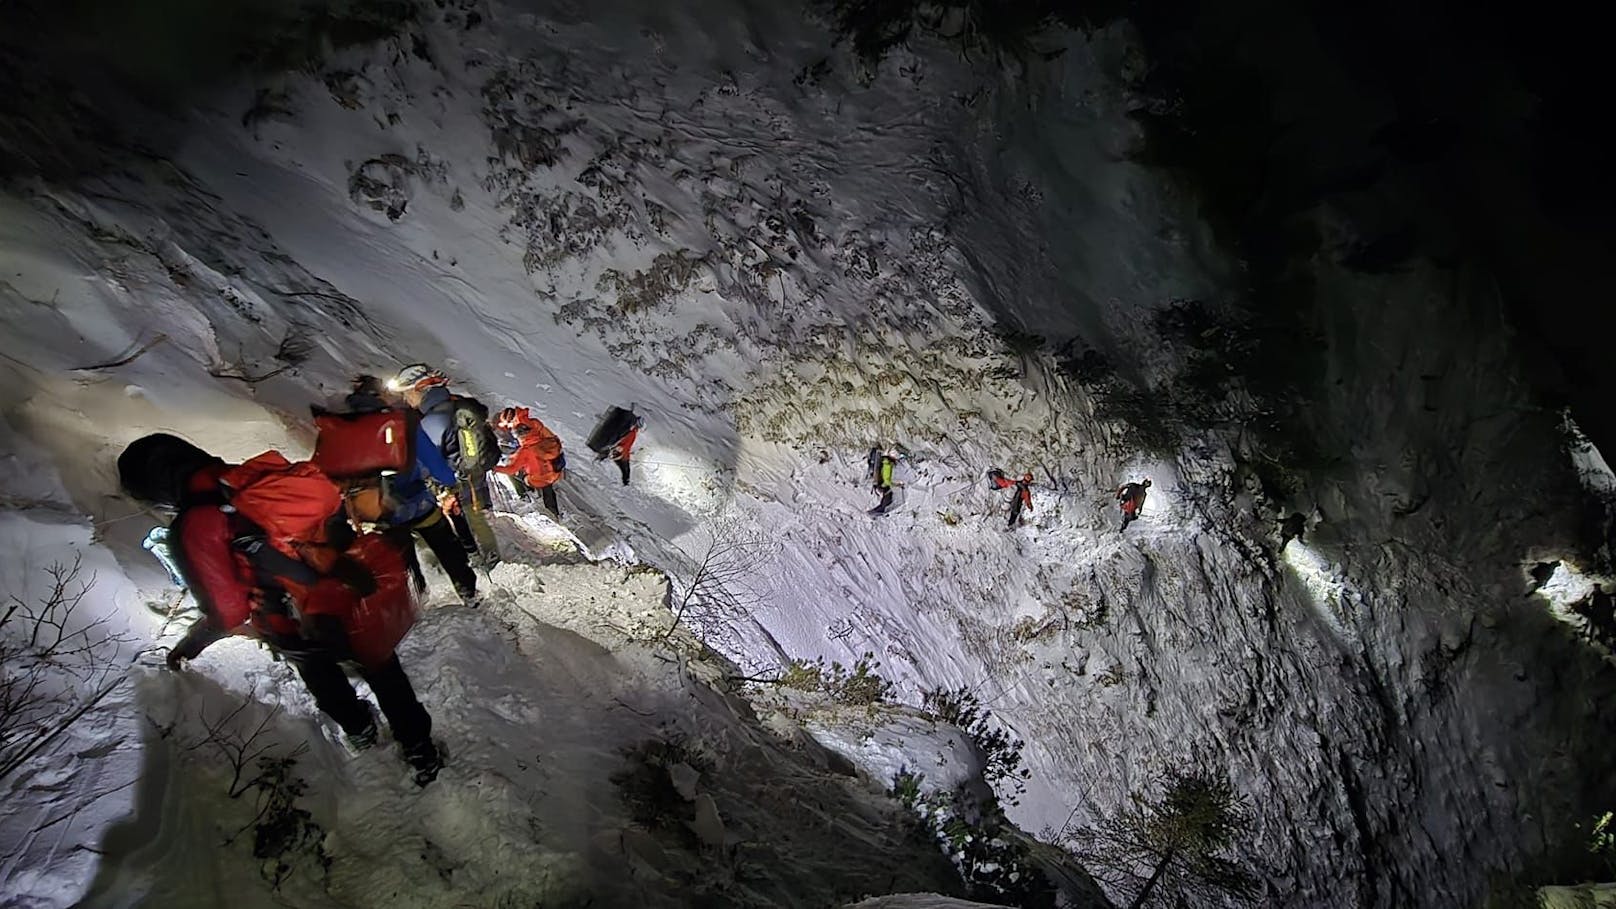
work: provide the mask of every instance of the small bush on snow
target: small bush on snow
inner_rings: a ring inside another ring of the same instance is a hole
[[[958,727],[969,736],[984,758],[983,779],[997,791],[1003,786],[1009,789],[1009,803],[1014,806],[1025,791],[1030,771],[1023,767],[1021,753],[1024,742],[995,722],[992,713],[981,705],[979,698],[966,687],[954,689],[936,689],[923,694],[923,703],[926,709],[943,721]]]
[[[610,776],[631,819],[647,830],[672,832],[689,847],[694,848],[698,841],[690,826],[695,820],[695,805],[681,793],[673,778],[672,770],[681,763],[700,773],[710,769],[710,765],[688,745],[686,738],[678,732],[668,732],[658,737],[651,738],[626,748],[622,753],[628,765]]]
[[[806,691],[822,691],[838,702],[851,706],[869,706],[890,701],[895,686],[878,674],[880,663],[875,661],[873,653],[866,652],[849,668],[833,661],[827,665],[822,657],[811,661],[795,660],[787,666],[778,682],[781,686]]]
[[[889,794],[917,815],[922,826],[951,860],[969,889],[970,898],[1023,907],[1053,907],[1055,890],[1043,873],[1032,863],[1026,845],[1016,836],[997,798],[992,795],[980,796],[963,786],[950,792],[922,793],[923,776],[904,770],[895,775]]]

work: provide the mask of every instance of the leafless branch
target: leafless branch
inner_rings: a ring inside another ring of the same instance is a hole
[[[313,353],[315,345],[307,326],[294,323],[288,327],[273,356],[280,365],[259,375],[252,375],[243,363],[217,363],[208,369],[208,373],[215,378],[232,379],[251,385],[255,385],[302,365]]]
[[[107,362],[89,366],[75,368],[75,371],[99,371],[118,367],[130,363],[154,347],[168,339],[167,334],[159,333],[153,339],[138,346],[129,353]]]
[[[111,631],[108,619],[83,616],[85,599],[96,581],[93,575],[82,581],[82,558],[77,556],[70,564],[56,563],[45,569],[51,580],[46,592],[32,603],[14,594],[7,595],[0,617],[0,779],[23,764],[100,703],[123,682],[123,667],[117,661],[120,646],[132,640],[128,635]]]
[[[779,550],[779,544],[742,529],[738,522],[727,521],[714,524],[708,542],[695,566],[685,578],[670,578],[676,593],[669,603],[674,616],[670,625],[657,640],[666,641],[673,635],[688,614],[710,620],[740,618],[750,613],[763,599],[755,583],[760,570]]]
[[[230,798],[238,798],[255,784],[253,778],[243,779],[248,770],[277,744],[273,739],[263,740],[266,734],[281,712],[281,706],[277,704],[249,729],[242,727],[237,719],[255,700],[255,691],[250,693],[233,709],[217,719],[210,719],[204,707],[199,718],[206,735],[185,747],[189,751],[208,748],[232,771],[228,792]]]

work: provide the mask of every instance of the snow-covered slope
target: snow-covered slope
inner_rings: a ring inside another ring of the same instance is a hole
[[[100,869],[82,905],[218,905],[222,902],[298,906],[499,905],[831,905],[870,893],[949,886],[951,871],[942,856],[910,832],[896,805],[861,786],[823,751],[787,742],[761,726],[743,701],[709,686],[725,667],[670,661],[661,649],[628,644],[625,633],[666,627],[661,577],[608,565],[505,566],[492,574],[504,601],[479,612],[452,606],[429,611],[400,653],[451,752],[452,770],[420,794],[389,747],[377,747],[350,760],[314,729],[315,709],[290,668],[269,662],[249,643],[222,644],[185,673],[146,672],[135,684],[136,709],[150,717],[136,812],[108,832]],[[308,837],[278,829],[261,788],[232,801],[228,755],[241,744],[278,758],[313,740],[291,771],[308,786],[296,803],[318,829]],[[280,880],[272,898],[262,880]]]
[[[1469,905],[1488,880],[1564,843],[1572,823],[1611,797],[1595,709],[1613,685],[1609,667],[1523,592],[1522,564],[1578,557],[1581,492],[1554,416],[1535,411],[1486,285],[1421,269],[1386,279],[1350,275],[1319,261],[1330,387],[1319,447],[1341,457],[1294,506],[1323,520],[1279,556],[1273,513],[1217,436],[1197,440],[1171,463],[1124,451],[1050,352],[1069,340],[1104,353],[1132,379],[1160,379],[1178,360],[1147,319],[1174,298],[1212,298],[1239,279],[1167,178],[1126,160],[1136,138],[1120,76],[1132,63],[1125,31],[1068,37],[1068,52],[1019,81],[920,41],[867,82],[824,27],[790,4],[716,3],[675,12],[634,4],[428,4],[392,38],[330,52],[302,70],[221,81],[163,116],[94,79],[70,109],[50,78],[0,102],[0,305],[5,313],[6,423],[30,465],[58,464],[59,486],[7,478],[7,504],[53,514],[123,517],[109,463],[121,444],[152,427],[177,430],[231,457],[307,439],[306,402],[335,392],[352,372],[429,359],[489,401],[531,404],[575,452],[605,405],[636,403],[647,419],[633,487],[577,454],[561,495],[569,525],[592,550],[628,554],[684,577],[716,539],[763,536],[744,588],[747,615],[694,607],[689,623],[747,671],[775,668],[787,657],[876,655],[911,703],[927,688],[967,685],[1025,741],[1033,779],[1015,815],[1031,831],[1095,817],[1166,768],[1194,760],[1228,769],[1260,819],[1240,855],[1264,877],[1268,903],[1291,905]],[[896,443],[910,451],[897,513],[872,522],[862,471],[868,446]],[[1010,533],[981,473],[991,464],[1037,473],[1029,525]],[[100,526],[97,539],[138,585],[157,583],[136,521]],[[495,632],[446,617],[427,627],[444,667]],[[1143,521],[1118,534],[1109,492],[1139,474],[1155,482]],[[430,689],[445,705],[482,703],[446,669]],[[513,685],[554,642],[502,651]],[[441,848],[455,849],[469,819],[443,818]],[[478,829],[505,838],[516,816],[502,813]],[[579,669],[599,683],[612,662]]]

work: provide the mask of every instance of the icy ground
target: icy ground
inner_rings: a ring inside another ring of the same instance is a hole
[[[1068,341],[1099,351],[1160,395],[1183,356],[1149,328],[1149,315],[1177,297],[1215,298],[1240,280],[1176,185],[1126,157],[1138,140],[1126,79],[1140,64],[1123,30],[1068,37],[1067,53],[1017,82],[926,42],[894,55],[872,79],[795,5],[733,2],[664,10],[626,0],[548,4],[433,3],[391,37],[273,75],[222,79],[158,111],[78,70],[79,58],[8,44],[0,60],[23,88],[0,99],[0,299],[8,588],[30,596],[40,568],[77,548],[98,571],[94,604],[151,637],[142,601],[162,580],[110,467],[123,443],[154,428],[180,432],[230,458],[308,443],[307,403],[338,393],[351,372],[428,359],[489,402],[532,404],[574,454],[561,499],[568,526],[591,552],[665,568],[678,598],[713,547],[735,569],[685,620],[747,675],[776,670],[789,658],[875,656],[911,705],[929,688],[968,685],[1024,740],[1033,778],[1015,816],[1030,831],[1093,819],[1168,766],[1225,767],[1258,814],[1237,856],[1263,876],[1269,905],[1472,906],[1489,884],[1575,837],[1572,826],[1615,796],[1599,707],[1616,686],[1609,664],[1527,589],[1522,570],[1542,560],[1588,567],[1578,524],[1588,499],[1555,415],[1541,411],[1518,369],[1488,281],[1423,265],[1387,277],[1346,273],[1330,254],[1351,244],[1323,212],[1315,289],[1337,320],[1317,327],[1330,354],[1317,443],[1334,459],[1315,468],[1293,508],[1310,516],[1308,536],[1279,551],[1276,507],[1234,459],[1244,440],[1208,434],[1165,461],[1130,452],[1055,356]],[[516,862],[553,887],[579,886],[617,846],[564,841],[603,800],[609,770],[583,758],[647,741],[657,724],[603,697],[609,690],[641,710],[705,691],[635,651],[568,649],[522,614],[521,594],[480,618],[435,611],[405,653],[469,773],[420,796],[407,825],[435,845],[378,861],[413,862],[410,880],[491,879],[495,863],[454,865],[520,843]],[[212,673],[145,679],[85,740],[63,739],[33,794],[8,797],[6,811],[28,815],[0,880],[59,905],[92,879],[102,894],[126,873],[156,894],[181,883],[98,857],[108,827],[133,812],[112,845],[182,843],[148,832],[212,816],[151,795],[143,769],[197,735],[175,687],[196,685],[217,709],[253,688],[244,653],[226,651]],[[315,820],[339,836],[330,878],[345,899],[381,899],[357,857],[392,838],[368,835],[406,791],[383,754],[350,765],[369,795],[347,800],[315,787]],[[648,417],[632,487],[581,453],[596,413],[632,402]],[[870,444],[897,442],[909,450],[897,513],[871,521],[862,465]],[[1034,512],[1012,533],[981,474],[990,465],[1037,472]],[[1119,535],[1109,493],[1139,475],[1155,480],[1143,520]],[[744,829],[750,770],[733,780],[703,779],[727,828]],[[724,702],[692,719],[741,742],[755,734]],[[277,740],[306,738],[305,709],[286,688]],[[458,811],[527,778],[547,783],[483,814]],[[659,840],[645,864],[677,878],[691,853]],[[508,724],[528,749],[555,743],[552,765],[492,746]],[[884,756],[879,737],[859,758],[875,774],[919,746],[901,738]],[[596,686],[569,701],[552,665]],[[755,883],[763,893],[802,872],[772,868]],[[603,709],[601,740],[568,736]],[[472,655],[502,672],[466,682]],[[875,808],[849,796],[850,825]]]

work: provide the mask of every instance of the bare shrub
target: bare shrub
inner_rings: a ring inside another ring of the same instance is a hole
[[[214,765],[231,773],[226,795],[236,800],[252,793],[255,805],[254,817],[222,841],[227,847],[251,832],[254,857],[262,861],[259,873],[276,890],[300,864],[311,862],[325,872],[332,862],[324,847],[325,831],[308,810],[296,804],[307,789],[307,782],[294,772],[298,761],[309,749],[305,741],[287,750],[268,733],[281,712],[278,704],[254,723],[243,721],[242,715],[256,699],[251,692],[238,706],[218,718],[211,718],[204,707],[198,719],[206,734],[183,747],[188,752],[204,752]]]
[[[111,628],[107,619],[88,617],[83,606],[96,578],[83,579],[82,556],[76,555],[71,563],[57,562],[44,570],[52,578],[46,593],[31,603],[12,593],[0,610],[0,780],[22,765],[102,701],[124,680],[124,667],[118,660],[119,647],[133,639]]]
[[[760,570],[779,553],[780,545],[742,527],[738,521],[726,520],[715,523],[707,532],[707,541],[693,568],[682,576],[670,576],[670,609],[673,614],[672,623],[658,640],[665,641],[671,637],[683,621],[690,620],[697,625],[707,627],[719,623],[747,620],[762,601],[764,593],[758,581]]]

